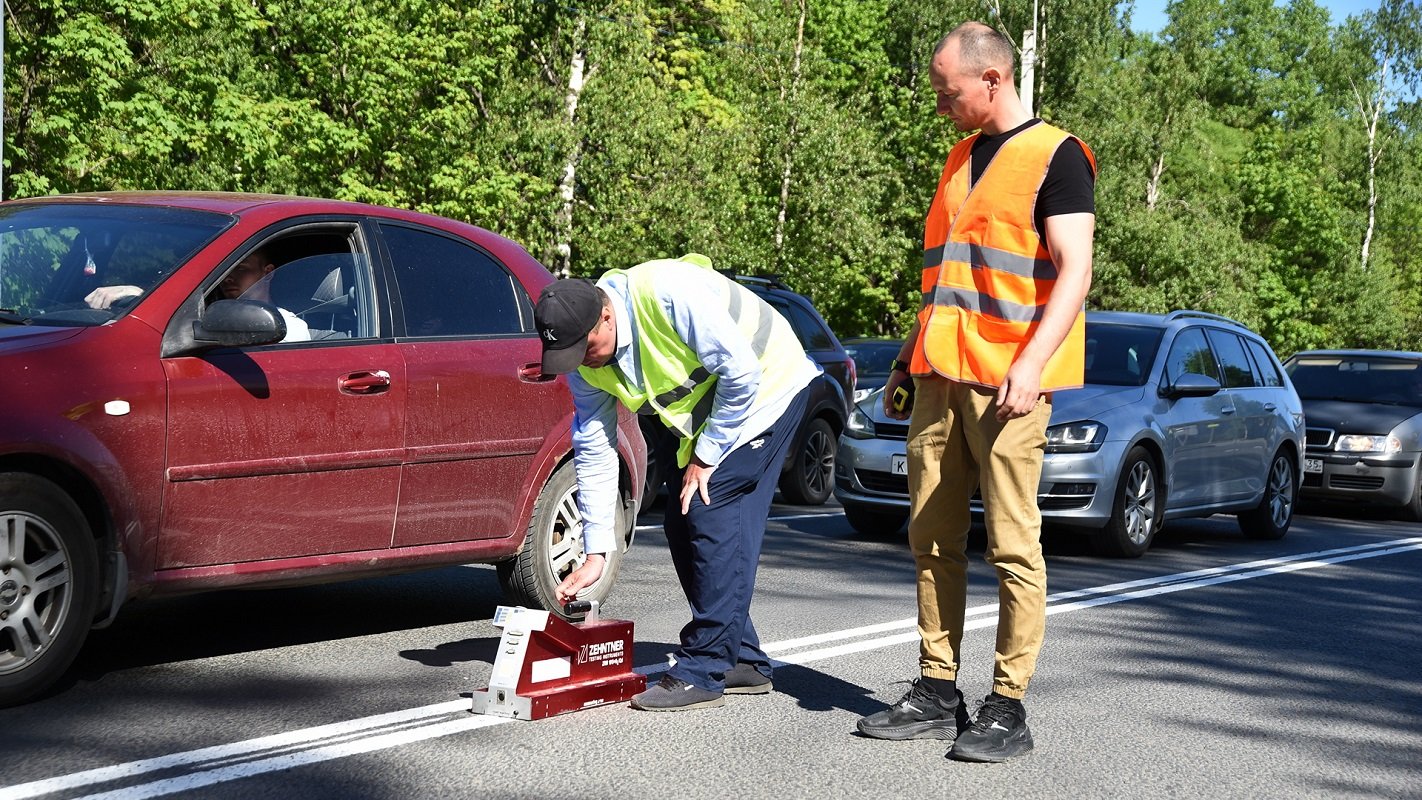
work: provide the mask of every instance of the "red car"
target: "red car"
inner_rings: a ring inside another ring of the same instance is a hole
[[[570,445],[571,400],[565,382],[542,374],[531,300],[554,277],[515,243],[471,225],[417,213],[336,201],[230,194],[138,193],[54,197],[0,203],[0,383],[6,395],[0,419],[0,706],[31,699],[64,673],[92,627],[103,627],[134,597],[220,588],[289,585],[472,562],[495,563],[510,603],[554,608],[553,586],[583,559]],[[630,545],[645,467],[645,448],[634,418],[624,413],[620,426],[624,546]],[[600,600],[611,590],[619,558],[587,597]]]

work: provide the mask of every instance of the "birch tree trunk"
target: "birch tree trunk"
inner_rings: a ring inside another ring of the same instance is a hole
[[[1358,110],[1367,123],[1367,182],[1368,186],[1367,211],[1367,220],[1360,250],[1360,263],[1363,270],[1368,269],[1372,239],[1375,231],[1378,194],[1376,179],[1376,169],[1382,155],[1383,145],[1378,132],[1379,122],[1386,102],[1387,82],[1393,54],[1389,48],[1381,61],[1376,89],[1366,95],[1355,85],[1354,92]]]
[[[798,118],[794,109],[798,98],[801,80],[801,66],[806,16],[806,0],[797,0],[798,14],[796,36],[789,87],[782,85],[780,95],[782,104],[789,110],[787,136],[784,144],[779,204],[774,236],[774,243],[777,265],[783,265],[785,228],[788,210],[788,200],[792,181],[794,152],[798,135]]]
[[[580,96],[585,84],[586,46],[586,20],[580,16],[575,25],[572,40],[572,51],[565,97],[565,111],[572,142],[559,183],[559,195],[561,204],[555,218],[555,231],[556,273],[563,278],[571,277],[571,242],[573,226],[573,214],[576,185],[576,175],[581,153],[582,138],[577,129],[577,112]]]

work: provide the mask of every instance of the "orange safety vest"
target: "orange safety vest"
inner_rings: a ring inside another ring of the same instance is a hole
[[[958,143],[950,152],[926,222],[924,268],[922,278],[923,306],[919,314],[920,333],[915,345],[909,371],[917,377],[938,373],[952,380],[992,387],[1001,386],[1007,371],[1035,333],[1056,283],[1057,269],[1034,223],[1034,207],[1051,159],[1071,134],[1041,122],[1005,141],[974,186],[970,174],[971,149],[978,133]],[[1084,312],[1082,308],[1064,342],[1045,365],[1040,382],[1043,392],[1082,386],[1084,379]],[[1094,172],[1096,160],[1089,149],[1081,143]]]

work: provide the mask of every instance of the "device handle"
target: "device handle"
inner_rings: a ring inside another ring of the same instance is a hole
[[[564,605],[564,613],[569,616],[585,613],[584,622],[594,622],[598,621],[598,613],[599,605],[598,601],[592,600],[574,600]]]

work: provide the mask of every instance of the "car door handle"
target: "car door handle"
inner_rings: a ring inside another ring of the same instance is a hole
[[[1264,410],[1271,412],[1275,411],[1277,408],[1277,404],[1272,402],[1267,402],[1264,406]]]
[[[1224,407],[1220,409],[1220,414],[1233,414],[1236,412],[1236,408],[1231,406],[1232,407]]]
[[[557,375],[549,374],[544,374],[542,371],[541,362],[527,363],[518,369],[518,376],[521,381],[532,383],[538,383],[556,380]]]
[[[339,382],[340,392],[348,394],[361,395],[376,394],[388,390],[391,384],[391,378],[388,372],[381,370],[374,370],[370,371],[359,371],[351,373],[341,378]]]

